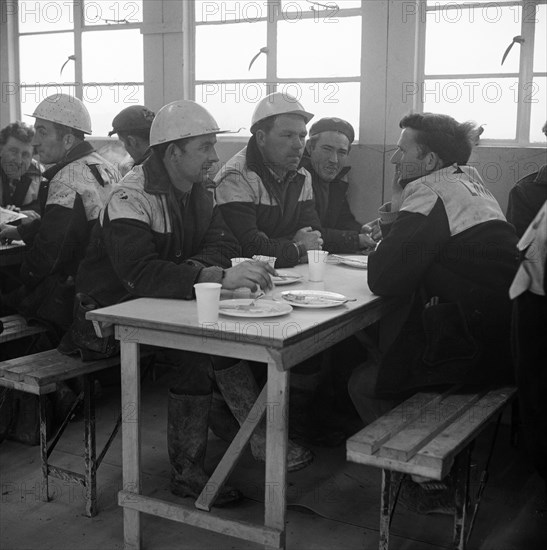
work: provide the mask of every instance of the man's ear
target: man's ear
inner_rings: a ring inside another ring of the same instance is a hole
[[[309,139],[307,139],[305,146],[305,152],[309,155],[311,155],[312,146],[311,145],[311,140]]]
[[[425,166],[428,171],[434,171],[440,169],[444,164],[441,158],[435,152],[431,151],[427,153]]]
[[[259,146],[264,146],[265,144],[265,142],[266,134],[264,130],[258,129],[255,134],[256,141]]]
[[[137,141],[135,137],[131,135],[128,135],[126,138],[127,143],[130,147],[135,148],[137,145]]]
[[[180,154],[180,150],[175,143],[176,142],[170,142],[165,151],[164,157],[163,161],[174,160]]]
[[[75,137],[72,133],[66,133],[62,138],[63,145],[65,149],[65,151],[68,151],[74,146],[76,138]]]

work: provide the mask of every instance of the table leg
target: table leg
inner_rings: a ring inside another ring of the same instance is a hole
[[[274,361],[268,363],[266,418],[267,431],[266,444],[265,491],[265,526],[281,531],[280,548],[285,548],[286,483],[287,465],[286,459],[288,442],[288,395],[289,371],[285,371],[278,367]],[[285,457],[285,460],[279,460],[279,457]]]
[[[139,347],[137,343],[121,340],[121,383],[122,393],[121,397],[122,417],[122,455],[123,489],[131,493],[140,494],[141,490],[140,477],[140,383]],[[140,550],[141,540],[140,512],[124,507],[123,513],[124,519],[124,536],[125,550]],[[119,502],[123,507],[123,499]],[[131,498],[125,495],[125,499]]]

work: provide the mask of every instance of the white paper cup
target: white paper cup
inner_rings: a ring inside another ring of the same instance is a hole
[[[325,268],[328,256],[328,252],[320,250],[310,250],[307,252],[308,258],[309,273],[308,277],[309,281],[314,282],[319,282],[323,281]]]
[[[254,255],[252,259],[257,261],[264,262],[268,263],[272,268],[275,268],[276,257],[267,256],[263,255]]]
[[[233,267],[237,265],[246,261],[251,261],[252,259],[250,258],[239,257],[235,258],[231,258],[231,263],[232,267]]]
[[[221,284],[217,283],[198,283],[194,285],[197,303],[198,321],[200,324],[209,323],[216,323],[218,320]]]

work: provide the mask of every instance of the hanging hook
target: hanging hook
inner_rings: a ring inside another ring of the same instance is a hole
[[[515,43],[523,44],[526,40],[520,35],[514,36],[512,41],[505,51],[502,58],[501,64],[502,66],[504,62],[512,48]]]
[[[259,51],[252,59],[249,65],[248,70],[250,71],[251,68],[253,64],[259,56],[263,53],[267,55],[268,55],[269,51],[268,47],[262,47]]]
[[[74,61],[76,60],[76,56],[73,54],[71,55],[69,55],[67,59],[62,66],[60,70],[60,76],[62,76],[62,73],[65,67],[69,61]]]

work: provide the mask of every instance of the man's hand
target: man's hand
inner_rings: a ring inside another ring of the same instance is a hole
[[[378,218],[374,220],[365,224],[361,227],[359,236],[360,248],[375,248],[377,244],[382,238],[382,234],[380,224],[380,219]]]
[[[0,244],[8,244],[13,240],[20,240],[20,236],[18,231],[16,227],[8,224],[0,224]]]
[[[19,213],[21,211],[20,208],[14,205],[8,205],[4,207],[4,208],[11,211],[17,212]]]
[[[225,270],[225,275],[222,281],[222,287],[229,290],[233,290],[238,288],[245,287],[250,288],[253,292],[259,288],[265,290],[270,290],[273,286],[270,275],[277,276],[277,272],[267,262],[249,261],[245,261],[231,268]]]
[[[306,251],[311,250],[320,250],[323,244],[323,240],[319,231],[314,230],[310,227],[305,227],[298,230],[293,237],[293,241],[300,243],[305,247]]]

